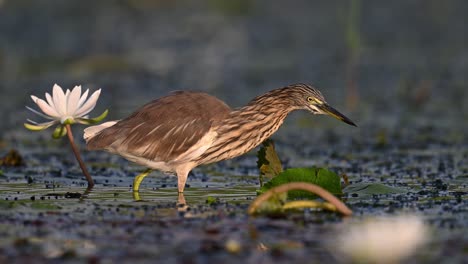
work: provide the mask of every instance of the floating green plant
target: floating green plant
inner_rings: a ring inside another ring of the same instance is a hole
[[[258,158],[257,165],[260,171],[259,179],[261,184],[260,189],[256,191],[260,196],[253,202],[249,208],[248,212],[252,214],[260,212],[269,214],[281,212],[292,209],[314,208],[338,211],[345,215],[351,215],[352,211],[334,195],[342,195],[341,181],[340,177],[335,173],[327,169],[314,167],[310,168],[293,168],[283,171],[280,160],[274,148],[273,140],[267,140],[262,145],[258,153]],[[312,200],[319,197],[324,198],[327,202]],[[269,182],[263,183],[266,177],[270,178]],[[308,199],[304,200],[289,201],[293,199]]]
[[[263,185],[258,191],[259,195],[267,191],[272,188],[288,183],[295,182],[302,182],[314,184],[319,186],[323,188],[331,193],[335,195],[340,195],[342,194],[340,178],[337,174],[332,171],[322,168],[311,167],[313,168],[294,168],[288,169],[282,172],[271,180]],[[316,198],[317,196],[305,191],[297,190],[288,192],[288,198],[292,199],[301,198]]]

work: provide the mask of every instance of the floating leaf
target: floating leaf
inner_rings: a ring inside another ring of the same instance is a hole
[[[257,154],[257,166],[260,172],[260,186],[263,186],[264,179],[270,179],[274,177],[283,171],[282,165],[280,160],[276,152],[273,140],[268,139],[263,142]]]
[[[407,191],[406,189],[388,186],[380,183],[357,183],[348,186],[342,190],[345,193],[353,194],[357,194],[360,196],[364,196],[388,194],[402,193],[406,193]]]
[[[319,186],[323,188],[331,193],[335,195],[342,195],[340,177],[335,173],[327,169],[321,168],[311,167],[313,168],[296,168],[288,169],[284,171],[270,181],[264,184],[258,191],[259,195],[274,187],[284,184],[292,182],[302,182],[311,183]],[[308,192],[297,190],[288,192],[288,199],[303,198],[316,198],[316,196]]]

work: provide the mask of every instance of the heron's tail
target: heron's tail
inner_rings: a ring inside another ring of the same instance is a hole
[[[118,122],[119,121],[110,121],[97,125],[88,127],[84,129],[84,133],[83,137],[87,143],[91,139],[104,129],[105,129],[112,126]]]

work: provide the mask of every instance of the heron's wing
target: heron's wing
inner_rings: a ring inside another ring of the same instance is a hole
[[[155,161],[170,161],[175,159],[194,145],[211,129],[213,123],[223,119],[229,114],[230,108],[224,103],[216,98],[204,93],[192,92],[177,92],[153,101],[144,106],[135,112],[130,116],[103,130],[88,141],[88,149],[104,149],[118,153],[125,153]]]

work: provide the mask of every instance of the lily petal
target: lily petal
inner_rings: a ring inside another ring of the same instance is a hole
[[[68,97],[67,106],[67,114],[70,115],[74,115],[74,114],[78,108],[78,104],[80,99],[81,93],[81,86],[75,86],[75,87],[71,92]]]
[[[66,114],[66,98],[64,93],[62,89],[59,85],[55,84],[54,83],[53,90],[53,100],[56,112],[60,115],[58,116],[62,116]]]
[[[80,99],[78,104],[78,108],[80,108],[86,100],[89,92],[89,89],[87,89],[83,94]]]
[[[100,95],[101,89],[95,91],[90,97],[87,102],[82,105],[77,111],[74,116],[77,117],[81,117],[93,110]]]
[[[45,93],[45,96],[48,103],[52,108],[55,108],[55,106],[52,98],[50,94],[49,93]]]
[[[27,109],[38,115],[47,119],[54,119],[53,117],[46,115],[30,107],[26,106]]]
[[[43,112],[47,115],[54,118],[58,118],[60,115],[59,113],[42,99],[37,98],[36,103]]]
[[[30,96],[34,103],[36,103],[39,98],[33,95]]]

